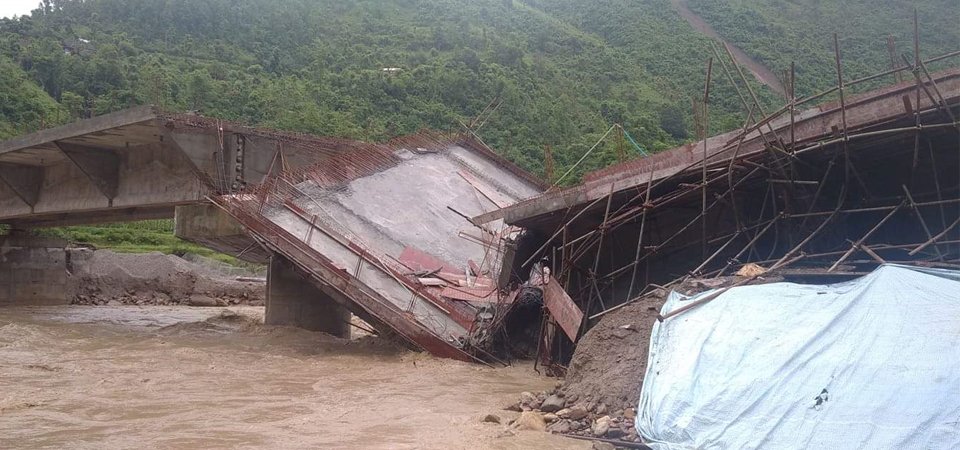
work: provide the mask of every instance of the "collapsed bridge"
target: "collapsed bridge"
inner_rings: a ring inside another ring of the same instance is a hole
[[[929,73],[920,60],[911,70],[915,79],[853,96],[850,86],[904,71],[905,67],[845,84],[809,98],[794,99],[771,115],[751,114],[742,129],[588,174],[580,186],[545,192],[542,182],[501,158],[473,136],[423,133],[377,144],[256,129],[198,116],[165,114],[147,106],[0,142],[0,221],[16,229],[176,216],[179,236],[251,261],[269,262],[267,323],[299,325],[342,335],[349,331],[351,313],[377,329],[437,355],[464,360],[497,360],[496,348],[517,345],[517,336],[530,337],[544,364],[562,363],[591,319],[692,277],[723,277],[751,264],[779,276],[822,280],[851,278],[887,261],[939,267],[960,267],[960,69]],[[56,286],[37,278],[35,266],[4,257],[0,271],[15,289],[0,296],[57,291]],[[836,100],[805,111],[798,107],[835,94]]]
[[[494,357],[483,350],[516,297],[501,290],[498,278],[505,240],[517,231],[494,222],[482,228],[471,223],[469,216],[496,209],[536,195],[542,189],[539,182],[470,139],[421,134],[382,145],[356,148],[334,163],[284,171],[254,188],[211,198],[241,224],[263,246],[298,269],[323,297],[356,315],[382,332],[392,332],[411,344],[436,355],[470,361],[481,356]]]
[[[393,333],[415,347],[443,356],[471,361],[488,347],[514,298],[497,287],[504,240],[517,230],[495,224],[478,228],[469,218],[537,195],[544,188],[539,180],[495,154],[475,137],[424,132],[379,144],[258,129],[195,115],[167,114],[150,107],[140,107],[71,124],[0,143],[0,221],[15,231],[42,227],[176,217],[176,235],[249,261],[268,263],[266,323],[298,326],[348,336],[354,314],[381,333]],[[53,242],[18,233],[0,237],[0,304],[27,300],[65,302],[64,276],[68,255]]]

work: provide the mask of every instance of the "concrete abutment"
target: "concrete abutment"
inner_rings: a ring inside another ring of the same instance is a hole
[[[57,305],[70,304],[67,286],[67,254],[65,241],[53,238],[36,236],[27,233],[15,231],[7,235],[0,236],[0,306],[21,305]]]

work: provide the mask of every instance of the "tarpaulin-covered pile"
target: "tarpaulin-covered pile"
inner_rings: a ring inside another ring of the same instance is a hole
[[[639,433],[658,449],[693,448],[890,448],[907,449],[960,448],[960,272],[884,265],[869,275],[850,282],[825,286],[781,283],[733,288],[711,301],[655,325],[636,423]],[[673,293],[664,306],[664,314],[709,294],[690,298]]]

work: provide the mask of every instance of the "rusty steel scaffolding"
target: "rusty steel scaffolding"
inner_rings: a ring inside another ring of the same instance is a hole
[[[836,86],[806,98],[796,98],[793,66],[787,78],[788,102],[773,113],[766,113],[740,68],[731,72],[716,49],[714,56],[733,86],[745,85],[748,95],[736,87],[747,117],[741,130],[726,134],[720,146],[701,133],[702,142],[686,147],[686,153],[665,156],[651,165],[646,182],[638,182],[644,170],[642,160],[605,169],[585,176],[585,188],[609,194],[548,213],[541,210],[510,222],[536,232],[529,238],[540,244],[521,267],[547,256],[570,294],[591,320],[694,278],[717,278],[731,275],[747,264],[759,264],[767,275],[784,274],[811,281],[860,274],[879,264],[898,263],[959,269],[960,261],[960,123],[956,118],[960,104],[960,70],[931,74],[927,65],[959,56],[957,51],[922,61],[916,37],[913,61],[903,56],[903,65],[852,81],[845,81],[840,44],[834,35]],[[869,101],[871,93],[850,97],[851,87],[903,72],[913,77],[908,81],[873,93],[898,92],[903,112],[878,121],[856,116],[857,125],[850,124],[851,104]],[[839,122],[815,136],[801,136],[797,129],[801,121],[813,122],[828,111],[839,115]],[[706,129],[713,58],[708,65],[703,100],[695,102],[698,129]],[[570,355],[556,349],[564,340],[556,336],[542,350],[542,363],[554,366]],[[660,318],[666,320],[715,297],[727,289],[755,281],[761,274],[734,278],[716,294]],[[836,101],[803,114],[797,109],[831,95]],[[682,160],[667,171],[659,161]],[[620,181],[630,175],[633,184],[625,187]],[[760,143],[746,152],[747,141]],[[702,154],[693,161],[679,157]]]

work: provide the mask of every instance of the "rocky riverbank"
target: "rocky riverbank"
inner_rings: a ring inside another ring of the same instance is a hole
[[[234,274],[228,275],[213,267],[184,259],[178,256],[158,253],[136,254],[115,253],[107,250],[70,249],[68,253],[68,294],[72,304],[96,305],[117,304],[138,305],[189,305],[194,306],[263,305],[265,300],[265,284],[260,273],[250,272],[239,278]]]
[[[535,393],[523,392],[517,402],[507,406],[506,410],[520,412],[520,417],[508,424],[512,428],[540,430],[552,433],[601,439],[609,442],[598,442],[598,448],[615,448],[610,442],[621,442],[625,445],[641,442],[635,427],[636,410],[648,360],[651,332],[670,291],[662,289],[643,300],[629,304],[604,316],[580,340],[569,365],[567,377],[552,390]],[[732,285],[741,280],[741,275],[711,279],[692,279],[674,287],[676,291],[688,295]],[[755,279],[749,284],[758,284],[779,281],[783,278],[774,276]],[[748,277],[754,273],[742,273]]]
[[[619,405],[611,406],[604,402],[596,400],[597,395],[580,396],[579,394],[569,393],[566,385],[559,383],[555,389],[538,393],[522,392],[519,401],[503,409],[510,411],[520,412],[520,416],[508,424],[510,430],[537,430],[558,434],[579,436],[629,444],[641,442],[634,425],[636,410],[634,406],[623,407]],[[616,447],[612,444],[605,443],[611,448]],[[601,449],[607,446],[597,444]]]

